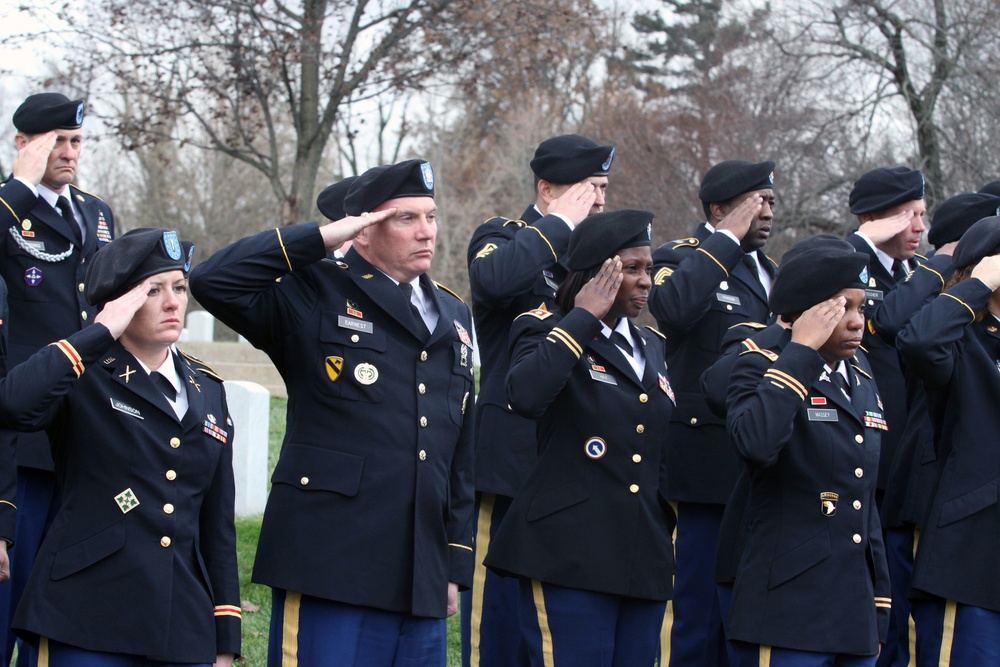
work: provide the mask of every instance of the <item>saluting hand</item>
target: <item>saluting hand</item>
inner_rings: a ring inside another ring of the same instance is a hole
[[[551,201],[547,209],[549,213],[558,213],[568,218],[575,226],[588,216],[596,200],[596,187],[588,181],[582,181],[571,186],[559,197]]]
[[[799,343],[818,350],[825,344],[846,312],[846,298],[842,296],[837,296],[819,303],[805,311],[792,325],[792,342]]]
[[[994,255],[983,258],[972,270],[971,277],[976,278],[983,282],[989,288],[995,292],[1000,285],[1000,255]]]
[[[108,302],[98,314],[95,319],[95,323],[101,323],[109,330],[113,337],[117,340],[127,328],[133,317],[146,301],[150,287],[151,280],[147,278],[120,297]]]
[[[599,319],[603,319],[611,308],[623,279],[622,263],[617,255],[615,257],[606,260],[597,274],[581,288],[574,300],[574,306],[583,308]]]
[[[376,212],[366,212],[358,216],[349,216],[323,225],[319,229],[328,252],[332,252],[346,242],[355,238],[360,231],[367,227],[391,218],[396,212],[395,207]]]
[[[727,230],[731,232],[740,240],[746,235],[753,221],[761,211],[763,203],[762,195],[756,194],[744,200],[724,217],[715,227],[716,230]]]
[[[884,243],[905,230],[910,226],[913,215],[912,210],[905,210],[892,216],[866,222],[861,225],[858,231],[866,236],[875,244]]]
[[[12,176],[22,178],[37,186],[41,181],[45,173],[50,155],[56,144],[57,134],[54,130],[36,135],[29,141],[20,134],[16,138],[18,152],[12,167]]]

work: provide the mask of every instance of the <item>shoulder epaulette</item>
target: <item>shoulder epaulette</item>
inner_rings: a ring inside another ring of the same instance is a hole
[[[452,290],[445,286],[435,281],[432,282],[437,288],[446,292],[451,295],[457,299],[462,303],[465,301],[456,293]]]
[[[700,245],[699,239],[695,237],[687,237],[689,238],[680,239],[672,241],[668,243],[672,248],[687,247],[696,247]]]
[[[224,379],[202,360],[187,353],[182,350],[178,349],[180,355],[193,364],[193,368],[198,371],[223,383]]]
[[[553,313],[549,311],[541,309],[534,309],[525,312],[518,315],[515,319],[525,316],[532,316],[540,320],[543,320],[551,316]]]
[[[729,327],[730,330],[740,327],[746,327],[756,329],[762,329],[767,328],[768,325],[758,322],[748,321],[735,324]]]
[[[776,361],[779,357],[779,355],[772,351],[767,349],[761,348],[754,343],[751,339],[745,339],[741,345],[744,349],[740,352],[740,356],[750,353],[758,353],[764,356],[772,362]]]
[[[503,227],[508,225],[513,224],[519,227],[524,227],[528,225],[525,221],[518,219],[509,219],[504,222]]]
[[[644,328],[650,331],[659,337],[665,340],[666,340],[666,338],[664,334],[655,328],[647,325]]]
[[[100,197],[84,190],[70,183],[70,187],[76,190],[81,193],[103,202],[103,199]]]
[[[342,260],[338,259],[336,263],[338,267],[345,270],[349,268],[348,264]]]

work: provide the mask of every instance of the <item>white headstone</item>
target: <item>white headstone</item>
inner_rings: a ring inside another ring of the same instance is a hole
[[[187,319],[188,341],[211,342],[214,340],[214,329],[215,317],[208,312],[203,310],[188,312]]]
[[[267,495],[269,410],[270,393],[261,385],[247,381],[229,380],[224,382],[231,416],[234,422],[235,436],[233,440],[233,463],[236,485],[235,511],[237,516],[258,514],[263,512]]]

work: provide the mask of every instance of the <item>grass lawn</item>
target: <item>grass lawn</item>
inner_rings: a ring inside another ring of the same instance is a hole
[[[243,664],[253,667],[262,667],[266,666],[268,631],[271,614],[271,593],[268,587],[250,583],[250,578],[261,522],[261,516],[237,518],[236,525],[241,597],[243,603],[242,642]],[[273,470],[283,438],[286,400],[272,397],[270,407],[269,470]],[[459,620],[457,614],[448,620],[448,667],[460,666]]]

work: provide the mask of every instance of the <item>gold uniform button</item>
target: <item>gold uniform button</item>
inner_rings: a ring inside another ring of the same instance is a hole
[[[648,399],[648,395],[644,393],[643,393],[639,395],[639,401],[644,404],[647,403]]]
[[[642,459],[641,455],[639,454],[634,454],[632,457],[633,462],[636,463],[640,463]]]
[[[358,343],[360,339],[358,335],[356,334],[355,334],[351,336],[351,342],[356,343]]]
[[[418,454],[418,457],[420,461],[425,461],[427,458],[427,454],[425,450],[420,450]]]
[[[864,473],[864,471],[860,468],[856,468],[854,472],[855,476],[858,478],[862,478]]]
[[[426,361],[428,357],[428,355],[426,351],[422,351],[420,355],[420,360],[422,361]]]
[[[162,536],[160,542],[161,546],[165,548],[170,546],[171,544],[171,538],[167,536]]]
[[[640,424],[636,426],[636,432],[640,434],[644,433],[644,425]]]
[[[860,544],[862,540],[862,536],[858,534],[854,534],[852,538],[855,544]]]
[[[310,480],[307,476],[304,476],[300,478],[300,483],[303,487],[304,486],[308,485]]]
[[[858,444],[862,444],[864,442],[864,438],[863,435],[859,434],[855,436],[855,439]]]
[[[428,421],[426,417],[422,416],[419,421],[421,427],[425,427],[428,425]]]
[[[169,444],[171,448],[179,448],[181,443],[179,438],[175,437],[174,437],[170,439]]]
[[[85,285],[84,283],[80,283],[78,286],[78,291],[82,293],[85,289]]]
[[[165,476],[168,481],[173,481],[177,478],[177,473],[173,470],[170,470],[166,471]]]
[[[164,513],[168,514],[168,515],[173,513],[175,508],[172,504],[168,503],[163,506],[163,509]]]
[[[692,417],[690,420],[690,424],[692,425],[696,425],[698,421],[699,420],[695,417]]]
[[[81,317],[85,322],[88,318],[88,315],[86,311],[82,311],[81,313]]]
[[[859,500],[855,500],[852,504],[854,509],[856,510],[860,510],[862,505],[860,501]]]
[[[636,484],[632,484],[629,488],[630,492],[634,494],[639,492],[639,486]]]
[[[419,385],[418,383],[418,393],[422,395],[426,394],[426,387],[424,383],[420,383]]]

